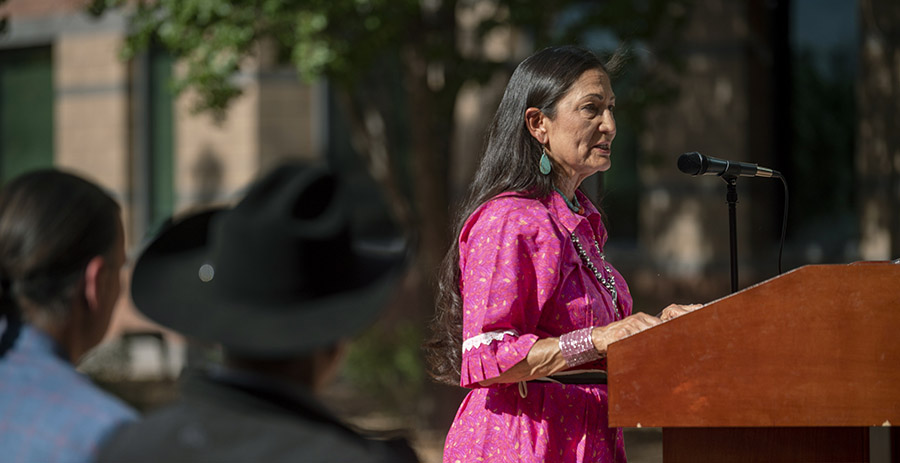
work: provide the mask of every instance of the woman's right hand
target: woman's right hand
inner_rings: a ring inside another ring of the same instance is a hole
[[[659,315],[660,321],[667,321],[696,310],[703,307],[703,304],[689,304],[685,305],[679,304],[669,304]]]
[[[591,338],[595,348],[600,354],[605,355],[610,344],[645,330],[661,323],[660,319],[656,317],[642,312],[638,312],[621,320],[609,324],[605,326],[595,327],[591,333]]]

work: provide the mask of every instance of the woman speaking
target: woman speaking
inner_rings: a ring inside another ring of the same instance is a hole
[[[625,461],[622,431],[608,426],[605,352],[610,343],[658,324],[661,319],[642,313],[632,314],[632,299],[624,279],[605,258],[603,247],[608,237],[598,210],[578,188],[585,178],[610,168],[612,143],[616,135],[615,98],[606,67],[593,53],[573,46],[543,49],[521,62],[510,79],[491,126],[481,163],[458,221],[458,239],[448,253],[442,271],[434,335],[427,345],[434,378],[472,389],[460,407],[445,442],[444,462],[615,462]],[[671,305],[662,313],[665,320],[695,307]]]

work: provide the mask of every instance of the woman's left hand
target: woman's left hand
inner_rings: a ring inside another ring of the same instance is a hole
[[[659,318],[663,321],[667,321],[675,318],[703,307],[703,304],[690,304],[686,305],[674,304],[670,304],[660,313]]]

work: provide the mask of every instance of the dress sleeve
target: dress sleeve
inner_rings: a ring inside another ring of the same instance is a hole
[[[489,202],[469,218],[460,235],[460,286],[463,304],[463,344],[461,382],[462,387],[479,387],[479,382],[499,375],[525,358],[534,343],[542,336],[537,329],[543,307],[555,291],[559,278],[561,236],[551,221],[547,210],[540,202],[524,198],[500,198]]]

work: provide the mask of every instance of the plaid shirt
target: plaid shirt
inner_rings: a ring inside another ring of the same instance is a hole
[[[98,443],[120,423],[137,419],[137,414],[127,405],[93,385],[89,379],[74,369],[70,363],[59,354],[59,349],[51,338],[34,328],[24,325],[14,348],[0,360],[0,460],[7,462],[84,462],[95,459]]]

